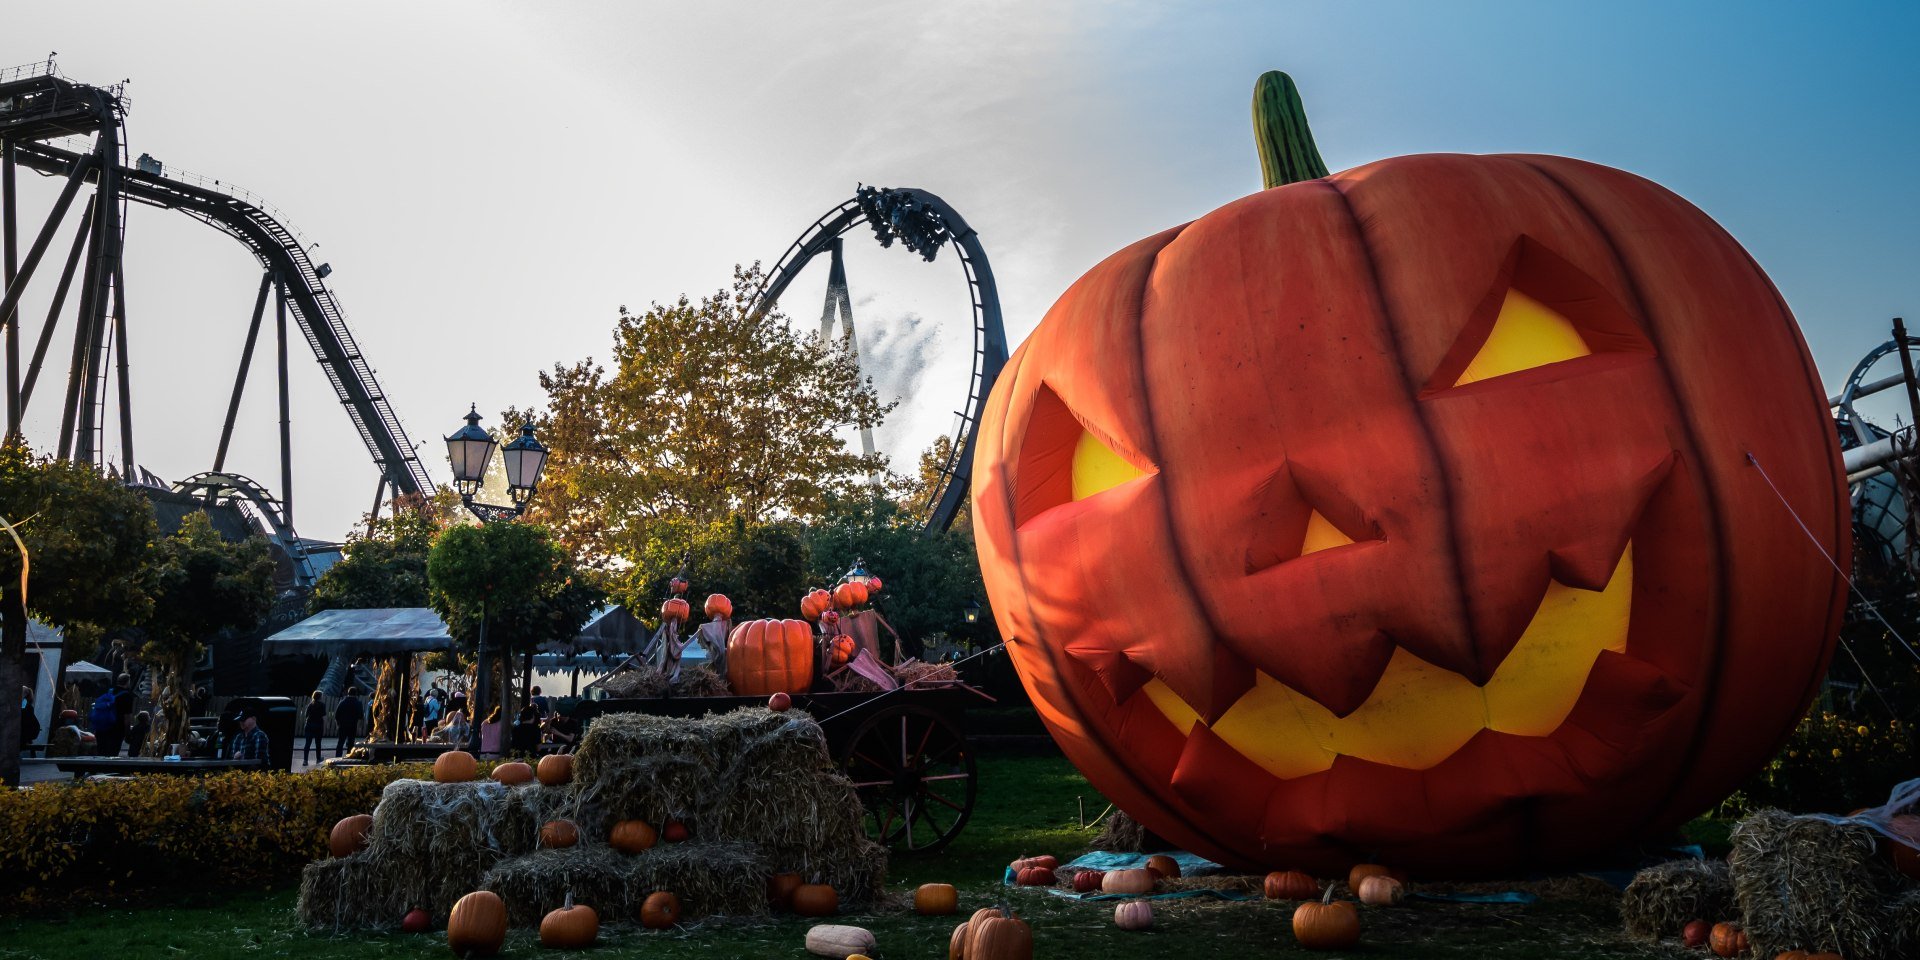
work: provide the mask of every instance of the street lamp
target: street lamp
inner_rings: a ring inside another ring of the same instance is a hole
[[[857,583],[866,586],[872,579],[872,575],[864,568],[864,559],[856,559],[854,565],[843,577],[843,583]]]
[[[969,625],[978,624],[982,609],[974,599],[969,598],[966,605],[963,609],[964,622]]]
[[[536,438],[531,423],[523,424],[520,435],[504,446],[504,463],[512,506],[503,506],[477,502],[474,498],[483,484],[493,453],[500,445],[479,423],[481,418],[475,405],[465,417],[466,425],[445,438],[453,474],[453,486],[467,509],[483,522],[515,519],[525,511],[535,492],[549,452]]]
[[[467,509],[484,524],[515,519],[525,512],[536,491],[549,451],[536,438],[531,423],[523,424],[520,435],[503,446],[511,506],[487,504],[474,500],[481,487],[495,449],[500,446],[482,426],[475,403],[465,417],[466,424],[445,438],[455,489]],[[482,748],[482,730],[491,689],[491,666],[487,651],[487,637],[490,614],[484,594],[476,652],[479,662],[478,688],[474,694],[469,750],[478,756]]]

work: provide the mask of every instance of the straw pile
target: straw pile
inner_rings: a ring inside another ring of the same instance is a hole
[[[1910,884],[1876,854],[1883,838],[1863,825],[1768,810],[1749,818],[1733,830],[1731,864],[1735,897],[1756,955],[1767,956],[1793,949],[1838,951],[1850,960],[1897,960],[1914,956],[1911,950],[1920,943],[1920,905]]]
[[[726,678],[715,672],[710,666],[700,664],[684,666],[672,685],[672,691],[675,696],[690,697],[719,697],[732,696],[733,692]]]
[[[605,822],[637,818],[656,824],[678,817],[696,840],[721,839],[745,843],[761,851],[774,872],[796,872],[834,885],[844,901],[862,902],[878,894],[885,875],[885,850],[866,838],[861,822],[862,808],[850,784],[834,769],[820,726],[801,712],[774,713],[757,707],[691,720],[628,714],[605,715],[594,722],[575,756],[584,819]]]
[[[612,698],[647,698],[663,696],[669,691],[669,684],[664,671],[648,666],[630,665],[599,681],[599,686]]]
[[[1733,883],[1728,864],[1720,860],[1679,859],[1659,864],[1640,871],[1627,887],[1620,901],[1620,910],[1628,934],[1648,939],[1680,936],[1686,923],[1697,919],[1715,923],[1736,917]]]
[[[483,782],[447,784],[408,780],[388,784],[376,809],[367,849],[351,857],[315,862],[304,873],[299,910],[303,923],[321,928],[389,927],[414,906],[444,918],[460,895],[482,888],[500,892],[515,923],[533,923],[560,903],[569,889],[610,919],[631,919],[647,893],[670,889],[691,915],[764,913],[766,881],[773,872],[797,872],[834,885],[844,903],[867,903],[879,894],[886,867],[886,850],[864,836],[861,806],[850,784],[834,770],[819,726],[803,713],[751,708],[695,720],[620,713],[596,718],[576,753],[573,783],[558,787]],[[690,829],[690,843],[664,844],[630,858],[605,847],[607,832],[617,820],[638,818],[659,826],[676,817]],[[538,850],[539,826],[562,816],[576,822],[581,843],[565,850]]]
[[[893,668],[893,672],[904,685],[919,683],[941,684],[959,681],[958,674],[951,663],[924,662],[914,659],[907,659]]]
[[[509,907],[509,920],[516,925],[536,925],[547,912],[559,908],[570,890],[575,900],[593,907],[605,921],[635,920],[647,895],[666,890],[679,897],[685,920],[712,915],[753,915],[766,913],[767,861],[752,848],[738,843],[691,843],[658,845],[642,854],[628,856],[601,845],[560,850],[546,850],[502,862],[487,874],[482,886],[499,894]]]
[[[1101,831],[1092,842],[1090,849],[1109,852],[1156,852],[1174,848],[1173,846],[1148,830],[1116,807],[1104,822]]]

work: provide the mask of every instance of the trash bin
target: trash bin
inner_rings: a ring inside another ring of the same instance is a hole
[[[292,699],[287,697],[268,696],[264,697],[237,697],[228,702],[219,719],[221,752],[224,757],[227,744],[239,730],[239,716],[250,709],[256,711],[259,728],[265,732],[269,740],[270,754],[269,768],[287,771],[291,771],[297,710]]]

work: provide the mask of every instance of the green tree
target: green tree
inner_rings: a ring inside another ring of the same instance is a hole
[[[952,456],[953,446],[951,438],[943,433],[919,455],[914,475],[896,475],[893,479],[894,498],[907,516],[923,516],[933,507],[933,499],[940,491],[939,484],[944,478],[944,470]],[[970,498],[961,502],[950,527],[951,531],[971,532],[971,515]]]
[[[452,638],[462,650],[475,653],[483,620],[487,625],[489,659],[510,668],[513,654],[532,655],[542,644],[574,638],[594,609],[604,602],[604,592],[589,573],[576,568],[565,550],[553,541],[547,527],[523,523],[494,523],[481,526],[457,526],[444,533],[434,545],[427,562],[431,605],[447,624]],[[512,706],[506,687],[510,672],[505,669],[498,672],[492,699],[507,715]]]
[[[152,743],[180,743],[187,739],[191,671],[205,643],[226,631],[242,632],[256,628],[265,618],[273,602],[275,562],[265,539],[255,535],[237,543],[223,540],[204,511],[188,513],[178,531],[159,541],[152,579],[153,611],[138,634],[133,655],[156,672],[153,697],[162,707],[166,724],[155,723]]]
[[[944,635],[976,644],[996,642],[990,616],[984,611],[985,593],[970,533],[960,530],[927,535],[915,513],[906,512],[895,502],[878,496],[837,502],[826,515],[809,526],[808,541],[812,578],[824,582],[836,582],[856,559],[863,562],[867,570],[883,579],[883,589],[874,602],[913,653],[919,651],[928,640]],[[972,602],[984,607],[980,623],[968,626],[963,611]]]
[[[438,504],[416,494],[396,498],[389,516],[372,521],[368,532],[352,534],[344,548],[344,558],[328,569],[315,584],[308,611],[428,606],[430,593],[427,571],[428,558],[435,540],[453,520]]]
[[[876,426],[893,405],[880,402],[846,344],[799,333],[778,312],[755,313],[753,297],[764,277],[758,267],[736,269],[732,287],[695,302],[685,297],[635,315],[622,308],[616,321],[611,372],[588,360],[541,374],[548,398],[545,410],[531,418],[554,452],[531,518],[554,524],[565,544],[584,560],[637,559],[659,535],[649,528],[664,520],[688,521],[701,528],[738,515],[746,521],[812,517],[886,468],[882,456],[864,457],[849,450],[839,432],[847,428]],[[527,417],[508,411],[509,423]]]
[[[693,589],[689,598],[697,615],[707,594],[724,593],[733,603],[735,620],[797,617],[799,599],[808,587],[823,581],[808,581],[808,556],[805,527],[793,520],[761,521],[735,516],[706,522],[668,518],[648,526],[648,538],[633,552],[617,593],[622,604],[649,622],[656,618],[659,604],[668,594],[668,581],[684,568]]]
[[[156,529],[151,505],[144,497],[80,464],[37,457],[20,444],[0,444],[0,513],[14,530],[12,535],[0,534],[0,691],[17,692],[27,679],[21,675],[29,617],[60,627],[71,642],[76,636],[97,639],[104,631],[132,625],[145,618],[153,605],[146,589]],[[0,709],[0,785],[17,786],[19,779],[18,753],[12,748],[19,736],[19,713]]]

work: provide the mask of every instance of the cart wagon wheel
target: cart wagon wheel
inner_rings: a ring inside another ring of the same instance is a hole
[[[842,763],[863,804],[865,830],[874,840],[900,851],[917,852],[938,850],[954,839],[968,821],[976,798],[976,763],[962,729],[947,715],[917,705],[902,705],[880,710],[860,723],[843,750]]]

